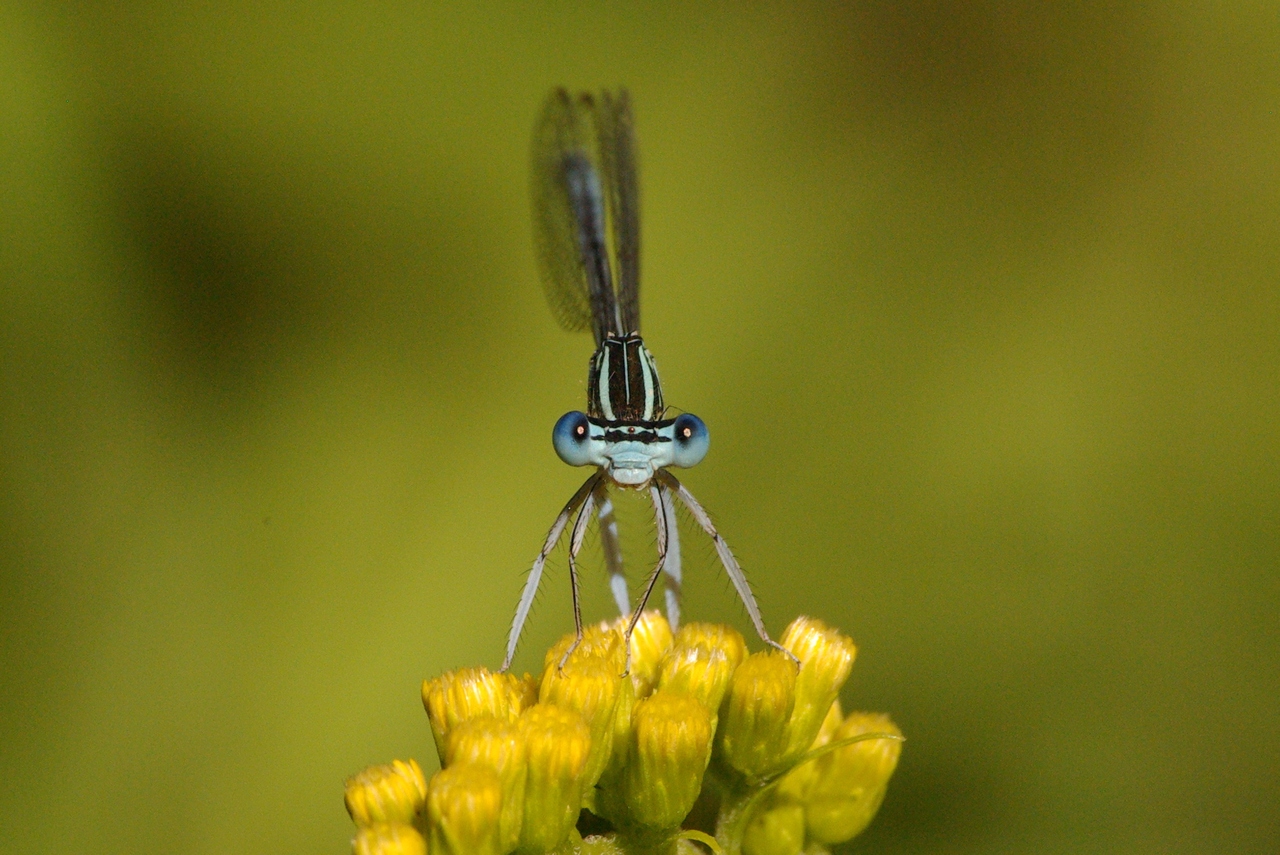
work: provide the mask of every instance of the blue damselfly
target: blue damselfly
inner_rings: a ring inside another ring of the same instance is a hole
[[[666,605],[673,630],[678,623],[681,574],[674,499],[679,499],[711,540],[761,640],[782,650],[769,636],[745,575],[704,509],[668,468],[696,466],[708,451],[709,435],[704,422],[688,412],[668,419],[655,362],[640,337],[639,288],[639,203],[633,125],[628,92],[576,95],[559,88],[548,97],[535,129],[532,150],[532,190],[535,234],[540,270],[551,308],[563,328],[593,331],[596,347],[589,364],[586,413],[573,411],[560,418],[553,429],[553,446],[564,463],[595,468],[558,515],[530,572],[511,627],[502,671],[509,667],[548,557],[573,519],[568,556],[577,638],[583,637],[576,561],[591,518],[596,517],[612,591],[621,614],[631,614],[625,635],[628,640],[661,574],[666,578]],[[655,513],[658,559],[633,610],[624,574],[609,487],[648,491]]]

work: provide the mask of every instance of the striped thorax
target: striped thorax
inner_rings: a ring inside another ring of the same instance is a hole
[[[592,357],[588,377],[588,416],[603,421],[636,422],[652,422],[661,418],[664,408],[661,388],[654,359],[638,334],[633,333],[625,336],[604,338]]]

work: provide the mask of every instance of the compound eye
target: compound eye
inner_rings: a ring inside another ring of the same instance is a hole
[[[553,446],[561,460],[572,466],[581,466],[590,463],[592,446],[590,439],[590,426],[586,415],[578,410],[564,414],[553,427]]]
[[[709,448],[709,432],[704,422],[696,416],[686,413],[677,417],[674,423],[674,446],[673,465],[683,468],[693,467],[704,458]]]

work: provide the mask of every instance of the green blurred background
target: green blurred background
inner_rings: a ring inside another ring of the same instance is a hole
[[[0,11],[0,660],[3,670],[0,848],[10,852],[344,853],[351,830],[340,801],[344,775],[404,755],[435,762],[417,691],[420,679],[463,664],[497,664],[524,573],[556,512],[583,476],[555,459],[548,436],[556,416],[582,406],[589,337],[561,333],[543,302],[531,249],[526,146],[539,104],[551,85],[631,87],[643,160],[645,338],[661,363],[668,402],[700,414],[712,428],[713,453],[685,480],[713,513],[750,574],[772,629],[805,612],[843,627],[861,647],[846,705],[890,711],[910,738],[880,818],[850,852],[1280,852],[1280,471],[1280,19],[1273,4],[1087,4],[1051,8],[1033,2],[820,7],[590,4],[441,11],[401,6],[216,4],[109,7],[6,4]],[[690,614],[749,628],[706,543],[686,528]],[[535,669],[541,648],[571,626],[565,568],[555,565],[517,664]],[[604,581],[588,574],[591,616],[608,611]]]

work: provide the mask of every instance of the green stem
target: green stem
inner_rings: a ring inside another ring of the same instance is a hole
[[[802,755],[791,765],[785,770],[774,773],[766,778],[771,786],[792,770],[803,764],[843,747],[863,741],[882,739],[905,742],[905,737],[895,734],[876,732],[872,732],[857,735],[827,743],[819,748],[813,749]]]
[[[718,842],[712,837],[704,832],[693,830],[685,830],[677,837],[680,842],[695,841],[704,845],[715,855],[726,855]],[[691,848],[686,844],[685,849]]]
[[[716,775],[721,800],[715,826],[715,839],[727,855],[740,855],[747,824],[758,803],[772,788],[776,781],[750,782],[735,774],[733,778]]]

